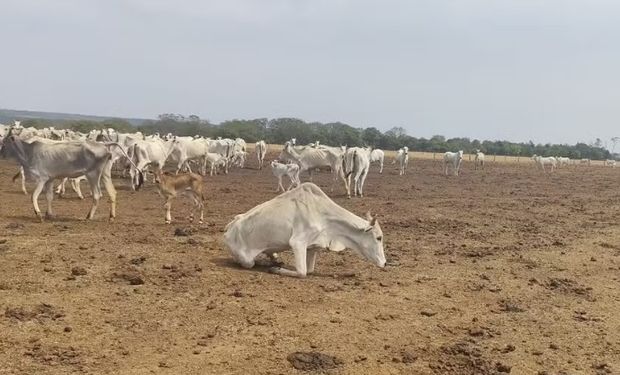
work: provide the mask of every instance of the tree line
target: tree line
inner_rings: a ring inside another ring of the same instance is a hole
[[[27,119],[21,122],[23,126],[33,126],[39,128],[53,126],[59,129],[70,129],[86,133],[92,129],[111,128],[121,132],[132,132],[137,130],[147,134],[159,133],[163,135],[170,133],[181,136],[192,136],[197,135],[214,138],[242,138],[249,142],[255,142],[262,139],[271,144],[281,144],[295,137],[299,145],[318,141],[322,144],[331,145],[366,146],[388,150],[396,150],[406,145],[412,151],[444,153],[443,152],[461,150],[470,153],[477,149],[490,155],[500,155],[529,157],[535,154],[545,156],[563,156],[575,159],[586,158],[597,160],[612,158],[610,151],[604,148],[601,139],[591,144],[579,143],[574,145],[560,144],[536,144],[532,142],[520,142],[480,140],[460,137],[450,139],[438,134],[429,138],[411,136],[400,126],[383,132],[374,127],[358,128],[339,122],[330,123],[308,122],[294,118],[235,120],[225,121],[219,124],[213,124],[194,115],[188,116],[169,114],[162,114],[155,120],[147,120],[137,127],[122,119],[111,119],[99,122],[84,120],[58,121],[39,119]]]

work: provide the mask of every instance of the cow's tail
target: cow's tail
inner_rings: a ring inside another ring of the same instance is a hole
[[[120,144],[113,142],[105,144],[107,147],[114,146],[118,147],[127,159],[136,170],[138,174],[138,183],[135,190],[139,190],[140,188],[144,183],[144,177],[143,173],[137,166],[129,155],[128,155]],[[136,149],[137,145],[138,144],[133,144],[134,150],[134,155],[137,155],[138,150]]]

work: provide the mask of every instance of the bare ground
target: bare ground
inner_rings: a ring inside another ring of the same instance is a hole
[[[332,195],[336,202],[360,215],[370,208],[379,215],[386,239],[387,268],[379,269],[350,252],[320,254],[316,274],[301,280],[269,274],[260,268],[250,271],[235,267],[221,241],[223,228],[234,216],[274,196],[275,181],[269,170],[235,170],[228,176],[208,177],[207,224],[191,226],[185,218],[186,202],[173,205],[174,224],[164,225],[162,203],[151,184],[138,193],[129,191],[126,181],[117,180],[119,208],[117,222],[107,223],[107,202],[101,204],[94,222],[82,221],[90,204],[71,197],[55,201],[56,219],[41,224],[35,220],[29,201],[9,179],[17,168],[3,160],[0,166],[0,374],[120,373],[125,374],[290,374],[316,372],[335,374],[584,374],[620,373],[620,169],[578,167],[545,176],[527,163],[490,164],[486,171],[473,171],[473,165],[465,162],[462,176],[445,178],[432,160],[413,160],[407,175],[400,178],[389,164],[381,176],[374,166],[366,185],[366,198],[346,200],[340,184]],[[314,180],[329,193],[330,176],[323,172]]]

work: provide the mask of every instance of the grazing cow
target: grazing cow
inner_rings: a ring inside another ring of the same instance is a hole
[[[476,149],[475,152],[475,161],[474,159],[475,165],[475,170],[479,169],[477,168],[484,169],[485,161],[485,154],[483,153],[478,149]]]
[[[52,217],[52,201],[54,196],[53,185],[54,179],[66,177],[73,178],[85,175],[89,182],[93,199],[93,204],[87,216],[87,220],[93,218],[100,199],[102,195],[100,185],[101,180],[109,196],[111,204],[110,213],[110,221],[116,217],[116,191],[111,181],[112,154],[109,147],[119,147],[118,144],[102,144],[88,141],[78,142],[45,143],[38,141],[27,143],[23,142],[15,136],[10,134],[4,139],[1,151],[2,156],[16,159],[24,169],[25,174],[35,180],[36,186],[32,195],[32,202],[35,213],[42,222],[43,218],[38,205],[38,197],[45,188],[47,203],[46,217]]]
[[[447,177],[448,174],[449,166],[451,166],[453,170],[453,175],[458,176],[460,172],[460,168],[463,158],[463,151],[459,150],[458,152],[446,152],[443,159],[444,163],[444,172]]]
[[[291,163],[292,164],[284,164],[277,161],[272,161],[271,166],[272,172],[278,180],[278,186],[276,192],[280,191],[284,192],[285,190],[282,184],[282,179],[285,175],[289,177],[290,181],[290,185],[286,191],[290,190],[293,185],[298,186],[300,185],[299,174],[299,165]]]
[[[347,180],[346,186],[348,199],[351,197],[350,190],[350,184],[351,176],[353,176],[354,190],[354,196],[357,196],[359,191],[359,196],[363,198],[363,186],[370,167],[370,154],[369,149],[356,147],[348,148],[345,154],[344,164],[344,173]]]
[[[341,148],[321,146],[320,148],[311,148],[307,147],[299,150],[287,141],[279,157],[280,160],[291,160],[300,166],[300,172],[308,171],[311,180],[313,169],[321,167],[330,167],[332,171],[333,175],[331,190],[333,191],[334,184],[338,177],[342,178],[346,189],[347,183],[342,170],[344,152]]]
[[[195,210],[199,212],[199,223],[203,224],[204,214],[204,185],[202,176],[194,173],[184,173],[173,175],[168,175],[159,169],[155,169],[155,179],[160,195],[165,198],[164,207],[166,211],[165,218],[165,224],[171,224],[171,210],[172,200],[176,198],[178,194],[182,194],[191,197]],[[192,223],[194,219],[194,211],[190,209],[189,220]]]
[[[408,149],[409,150],[407,146],[404,147],[398,150],[394,161],[393,164],[397,162],[398,162],[399,166],[399,175],[404,175],[406,171],[408,164],[409,157],[408,153]]]
[[[591,159],[587,158],[583,158],[580,160],[580,164],[582,165],[586,165],[590,166],[591,164]]]
[[[604,164],[605,166],[609,166],[610,167],[615,168],[616,164],[616,160],[611,159],[607,159]]]
[[[545,166],[548,165],[550,166],[550,172],[553,172],[556,167],[557,163],[557,159],[554,157],[544,157],[534,154],[532,157],[538,169],[542,169],[543,172],[547,172]]]
[[[132,167],[130,171],[132,190],[137,190],[138,183],[138,177],[143,174],[148,166],[152,166],[156,169],[162,169],[170,155],[173,149],[175,140],[164,141],[158,138],[156,139],[136,140],[130,153],[132,157]]]
[[[292,249],[295,261],[295,271],[277,267],[270,268],[272,273],[303,278],[314,271],[318,249],[324,249],[339,251],[350,248],[379,267],[384,267],[386,263],[383,246],[383,234],[377,219],[367,214],[367,220],[359,217],[336,204],[317,186],[311,183],[304,183],[298,187],[257,206],[245,213],[238,215],[225,227],[224,241],[235,260],[244,268],[252,268],[255,264],[255,258],[263,252],[268,255]]]
[[[255,150],[257,157],[258,161],[259,169],[262,169],[263,164],[267,151],[267,146],[264,140],[259,140],[255,145]]]
[[[380,149],[375,149],[370,152],[370,161],[371,163],[376,162],[378,162],[380,167],[379,173],[381,174],[383,170],[384,162],[384,151]]]

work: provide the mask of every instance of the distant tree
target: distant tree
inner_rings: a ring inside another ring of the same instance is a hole
[[[399,138],[404,136],[407,135],[407,130],[402,127],[394,127],[389,130],[386,133],[387,136],[392,137]]]

